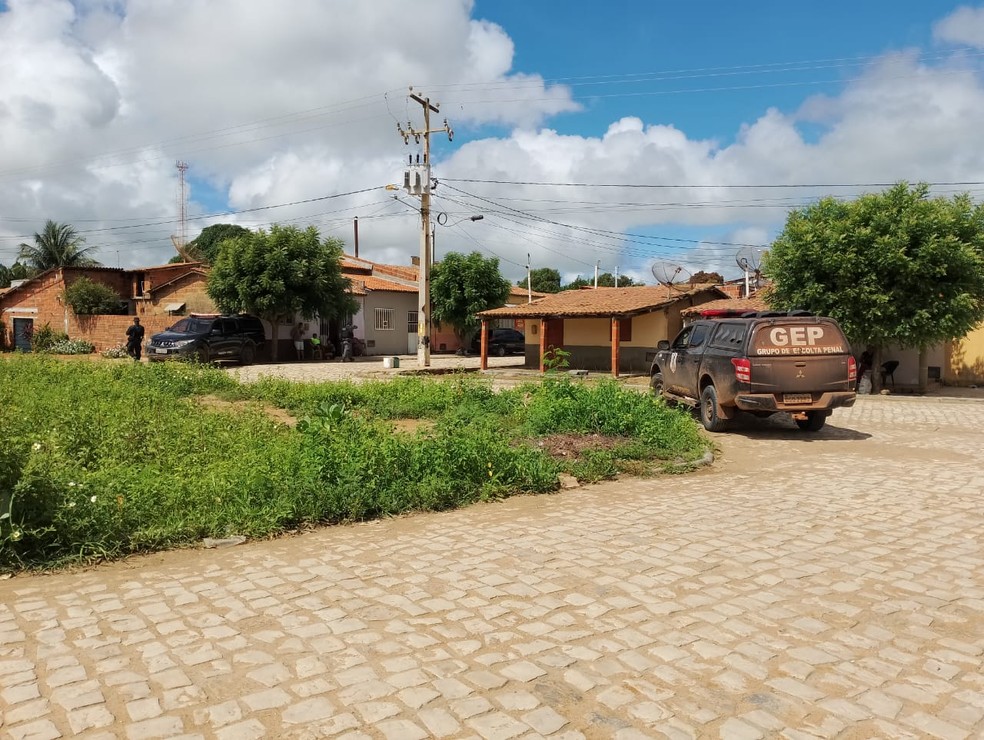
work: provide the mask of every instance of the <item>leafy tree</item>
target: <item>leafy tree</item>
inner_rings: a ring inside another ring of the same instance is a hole
[[[561,277],[558,270],[551,268],[539,268],[530,271],[530,286],[533,291],[545,293],[558,293],[561,289]],[[522,287],[527,287],[527,279],[522,279],[517,281],[516,285]]]
[[[124,299],[109,287],[83,276],[70,283],[64,291],[64,301],[77,315],[114,314],[126,313]]]
[[[5,288],[9,286],[11,281],[10,273],[10,269],[1,263],[0,264],[0,288]]]
[[[18,259],[26,262],[27,266],[39,272],[56,267],[81,267],[96,266],[100,264],[89,255],[96,247],[84,247],[85,239],[77,234],[76,230],[70,225],[57,223],[49,219],[40,233],[35,233],[33,246],[22,242]]]
[[[567,284],[562,286],[561,291],[576,290],[586,287],[593,287],[593,280],[590,281],[583,278],[580,275]]]
[[[561,290],[575,290],[587,287],[589,288],[594,287],[594,279],[585,279],[579,276],[566,285],[562,286]],[[611,273],[608,272],[599,274],[598,279],[598,287],[615,287],[615,276]],[[630,277],[620,275],[618,279],[618,287],[634,287],[642,284],[634,281]]]
[[[245,227],[235,224],[214,224],[203,229],[199,236],[188,244],[186,250],[188,256],[211,265],[214,265],[219,252],[219,248],[222,242],[228,239],[233,239],[251,233]],[[182,261],[179,255],[178,261]]]
[[[452,251],[446,255],[440,263],[434,265],[431,272],[431,293],[432,321],[451,327],[464,348],[481,323],[475,314],[481,311],[502,306],[508,297],[512,285],[499,273],[499,262],[497,258],[485,258],[476,251],[466,256]]]
[[[690,285],[707,284],[715,284],[715,285],[724,283],[724,278],[719,272],[708,272],[701,270],[692,275],[688,281]]]
[[[974,206],[968,195],[928,198],[928,185],[901,183],[881,193],[865,195],[850,203],[828,197],[802,210],[792,211],[765,262],[765,273],[774,280],[770,303],[780,309],[802,308],[837,319],[853,342],[875,348],[874,367],[880,367],[882,348],[890,344],[920,348],[919,386],[924,391],[928,382],[927,346],[961,337],[984,320],[984,206]]]
[[[240,312],[254,314],[270,322],[273,327],[272,359],[277,359],[280,324],[294,320],[294,316],[332,318],[353,314],[357,307],[347,293],[350,281],[341,274],[342,241],[332,238],[321,241],[317,229],[312,226],[302,231],[296,227],[274,224],[269,231],[249,232],[222,241],[207,286],[208,294],[222,311],[231,313]]]

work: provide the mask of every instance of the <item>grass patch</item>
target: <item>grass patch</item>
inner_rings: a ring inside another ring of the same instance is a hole
[[[540,493],[558,489],[558,475],[565,471],[586,482],[609,478],[621,472],[651,472],[664,460],[696,461],[707,446],[690,416],[609,381],[590,386],[558,378],[496,393],[484,378],[462,374],[442,378],[402,377],[389,382],[308,384],[269,379],[244,386],[219,369],[184,363],[95,363],[13,354],[0,361],[0,569],[13,570],[95,560],[184,545],[206,537],[267,536],[308,524],[353,521],[423,510],[443,510],[520,493]],[[606,442],[575,447],[573,453],[558,457],[539,443],[551,435]]]

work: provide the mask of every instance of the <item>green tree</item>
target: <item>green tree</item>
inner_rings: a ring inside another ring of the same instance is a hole
[[[10,269],[1,263],[0,264],[0,288],[5,288],[9,286],[11,281],[10,273]]]
[[[83,276],[75,280],[65,289],[63,298],[66,304],[70,306],[75,314],[80,315],[107,314],[117,314],[126,313],[126,301],[111,288]]]
[[[539,268],[530,271],[530,286],[533,291],[545,293],[558,293],[561,289],[561,276],[558,270],[551,268]],[[516,285],[524,288],[527,287],[527,279],[522,279],[517,281]]]
[[[466,256],[452,251],[446,255],[440,263],[434,265],[431,272],[431,293],[432,321],[452,328],[462,347],[466,346],[480,324],[476,314],[481,311],[503,306],[509,294],[512,285],[500,275],[498,258],[485,258],[476,251]]]
[[[96,247],[84,247],[85,239],[77,234],[76,230],[70,225],[57,223],[49,219],[40,233],[34,233],[34,245],[21,243],[18,259],[24,261],[28,267],[38,272],[57,267],[83,267],[96,266],[100,264],[89,255]]]
[[[828,197],[806,208],[792,212],[765,262],[765,273],[774,281],[770,303],[780,309],[802,308],[837,319],[854,344],[875,347],[875,367],[880,367],[882,347],[892,344],[920,349],[919,387],[924,391],[928,383],[927,346],[961,337],[984,320],[984,206],[974,206],[968,195],[928,198],[928,185],[901,183],[881,193],[865,195],[849,203]]]
[[[583,288],[594,288],[594,278],[588,279],[583,278],[579,276],[566,285],[562,286],[561,290],[575,290]],[[615,278],[613,274],[608,272],[599,274],[598,279],[598,287],[615,287]],[[642,285],[628,276],[620,275],[618,278],[618,287],[632,287]]]
[[[228,239],[233,239],[251,233],[245,227],[235,224],[215,224],[204,228],[197,238],[187,244],[186,251],[188,256],[198,261],[204,262],[210,265],[214,265],[222,242]]]
[[[222,311],[250,313],[269,321],[273,327],[272,358],[276,360],[280,325],[293,320],[295,316],[333,318],[349,315],[357,309],[348,293],[349,281],[341,274],[342,241],[331,238],[322,242],[316,228],[312,226],[302,231],[296,227],[274,224],[269,231],[248,232],[222,241],[207,286],[208,293]]]

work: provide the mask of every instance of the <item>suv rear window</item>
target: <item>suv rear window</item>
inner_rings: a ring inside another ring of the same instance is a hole
[[[712,347],[731,349],[741,346],[745,336],[747,325],[742,323],[720,323],[710,343]]]
[[[836,326],[826,323],[776,323],[761,325],[755,330],[749,354],[760,356],[787,356],[844,354],[848,352],[848,345],[843,335]]]

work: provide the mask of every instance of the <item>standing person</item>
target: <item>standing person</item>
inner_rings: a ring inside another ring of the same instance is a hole
[[[304,358],[303,326],[301,322],[297,322],[291,331],[290,335],[293,342],[296,354],[296,359],[301,362]]]
[[[135,361],[140,361],[142,345],[145,333],[144,327],[142,326],[138,317],[134,317],[132,325],[127,328],[126,333],[126,346],[127,354],[132,357]]]

